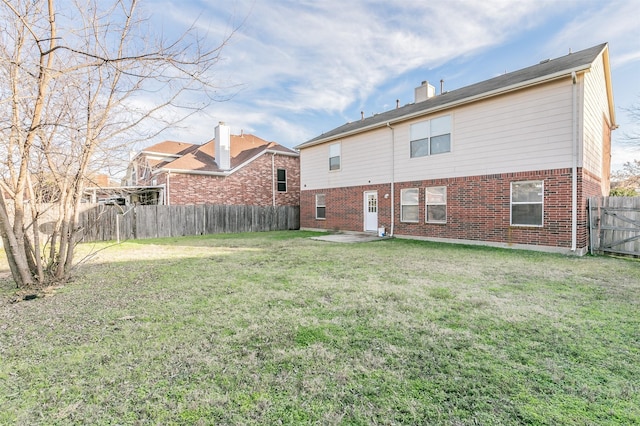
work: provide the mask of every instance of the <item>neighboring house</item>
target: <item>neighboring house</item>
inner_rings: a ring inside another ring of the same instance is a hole
[[[162,187],[159,204],[176,205],[199,204],[252,205],[259,206],[299,206],[300,175],[299,153],[273,142],[268,142],[251,134],[231,135],[229,127],[221,123],[215,129],[215,139],[201,145],[169,141],[162,142],[145,149],[132,158],[124,185]]]
[[[415,90],[415,103],[346,124],[299,145],[301,165],[301,228],[354,231],[376,231],[384,227],[387,235],[584,254],[588,248],[587,197],[608,194],[610,169],[610,133],[616,127],[610,70],[608,44],[603,44],[436,96],[434,87],[425,82]]]

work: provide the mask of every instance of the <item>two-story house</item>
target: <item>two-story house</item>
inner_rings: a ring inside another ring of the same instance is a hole
[[[158,204],[176,205],[199,204],[249,205],[262,206],[299,206],[299,189],[300,169],[298,153],[274,142],[268,142],[256,136],[249,134],[232,135],[227,125],[220,123],[215,129],[215,139],[201,145],[171,141],[165,141],[146,148],[133,157],[129,165],[125,185],[132,187],[147,187],[158,188]]]
[[[609,189],[611,130],[616,128],[610,69],[608,44],[602,44],[455,90],[439,94],[426,82],[416,88],[414,103],[343,125],[299,145],[301,166],[301,228],[312,229],[378,232],[383,228],[386,234],[393,236],[584,254],[588,246],[587,201],[589,196],[606,195]]]

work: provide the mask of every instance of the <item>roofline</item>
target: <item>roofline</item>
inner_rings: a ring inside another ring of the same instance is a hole
[[[269,153],[272,154],[282,155],[294,157],[299,157],[299,153],[291,152],[292,153],[278,151],[278,150],[267,149],[257,154],[235,167],[226,171],[203,171],[184,169],[160,168],[153,171],[152,175],[158,174],[162,172],[170,172],[184,174],[204,175],[215,176],[228,176],[241,169],[261,156]]]
[[[88,187],[84,188],[84,191],[103,190],[111,190],[134,189],[159,189],[164,188],[164,184],[160,185],[140,186],[119,186],[97,187]]]
[[[616,123],[615,112],[615,107],[613,97],[613,88],[611,76],[611,72],[608,43],[603,50],[602,58],[604,63],[604,70],[607,93],[608,102],[609,106],[609,112],[611,121],[610,125],[612,130],[618,128],[618,124]]]
[[[153,155],[161,157],[172,157],[179,158],[183,155],[177,154],[172,154],[155,151],[141,150],[136,156],[136,157],[142,155],[142,154],[149,155]]]
[[[275,154],[293,157],[298,157],[300,156],[299,152],[284,152],[276,150],[270,149],[268,149],[263,152],[268,153]]]
[[[364,132],[372,130],[405,121],[410,119],[429,114],[488,98],[556,80],[569,76],[574,72],[587,72],[591,67],[592,63],[588,63],[577,67],[560,71],[530,80],[485,92],[431,108],[404,115],[387,121],[377,122],[370,125],[311,142],[304,143],[296,146],[295,149],[301,149],[310,147]]]

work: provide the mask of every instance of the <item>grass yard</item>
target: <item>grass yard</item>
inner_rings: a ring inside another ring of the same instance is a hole
[[[80,269],[76,280],[49,297],[9,304],[13,284],[8,278],[0,279],[0,424],[163,424],[299,424],[586,425],[640,424],[640,261],[602,257],[576,257],[395,239],[357,244],[326,243],[309,239],[313,233],[291,231],[134,241],[104,249]],[[81,250],[107,247],[86,245]]]

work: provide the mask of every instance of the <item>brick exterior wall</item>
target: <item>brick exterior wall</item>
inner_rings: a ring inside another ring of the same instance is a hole
[[[571,249],[571,169],[561,169],[512,173],[395,183],[395,235],[491,242],[495,243],[532,245]],[[378,223],[389,231],[391,222],[391,197],[385,199],[385,194],[391,194],[390,184],[301,191],[301,228],[354,231],[364,231],[364,191],[378,190]],[[544,204],[543,227],[510,225],[510,183],[531,180],[544,180]],[[578,210],[577,249],[588,247],[587,198],[592,195],[600,195],[600,182],[584,174],[582,169],[578,169]],[[447,186],[447,222],[443,224],[425,223],[425,187]],[[400,202],[401,190],[407,188],[419,188],[419,223],[400,222]],[[325,193],[326,220],[315,219],[315,196],[319,193]]]
[[[272,169],[272,154],[265,154],[228,176],[218,176],[199,174],[171,173],[169,177],[169,204],[174,205],[209,204],[273,206],[273,182],[276,178],[278,169],[286,169],[287,187],[287,192],[277,192],[276,186],[275,204],[279,206],[298,206],[300,194],[300,163],[298,157],[275,155],[274,160],[274,165]],[[153,176],[159,185],[167,183],[167,173],[163,173]]]
[[[578,184],[579,192],[577,192],[583,196],[578,198],[579,203],[578,216],[578,240],[577,247],[588,247],[589,243],[588,205],[588,201],[589,197],[608,195],[608,190],[609,184],[608,180],[603,184],[600,178],[583,170],[582,173],[583,177]],[[605,188],[606,193],[603,192],[603,185]]]

